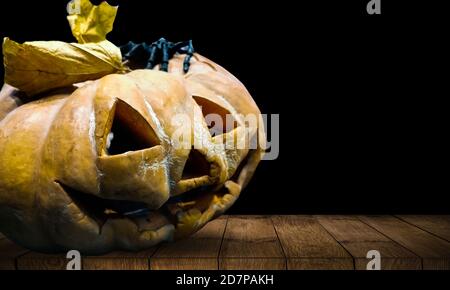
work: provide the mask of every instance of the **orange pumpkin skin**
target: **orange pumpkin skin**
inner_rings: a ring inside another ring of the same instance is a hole
[[[169,62],[169,73],[152,70],[136,70],[124,75],[113,74],[94,81],[89,81],[22,105],[19,92],[6,84],[0,94],[0,230],[9,238],[30,249],[46,252],[57,252],[75,249],[88,254],[98,254],[116,250],[138,250],[192,234],[232,205],[251,178],[263,154],[265,136],[259,109],[244,86],[226,70],[196,53],[192,59],[190,71],[185,75],[182,71],[183,55],[176,56]],[[212,136],[204,119],[199,117],[207,113],[230,114],[237,124],[221,135]],[[226,143],[240,138],[260,140],[256,149],[225,147]],[[189,137],[184,140],[188,146],[176,147],[174,136],[180,131]],[[140,209],[144,204],[147,209],[144,215],[129,215],[125,208]],[[258,123],[248,126],[242,116],[251,114],[257,117]],[[188,126],[181,126],[172,117],[181,115],[189,118]],[[115,153],[111,150],[118,138],[125,141]],[[196,140],[202,140],[202,148],[195,147]],[[110,144],[112,133],[116,133]]]

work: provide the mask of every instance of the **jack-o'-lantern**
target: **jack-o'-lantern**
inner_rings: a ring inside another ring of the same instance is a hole
[[[251,178],[263,154],[262,145],[265,138],[259,110],[245,87],[225,69],[198,54],[193,54],[187,74],[183,69],[184,54],[174,55],[168,64],[168,72],[146,69],[141,69],[123,73],[107,73],[103,77],[85,80],[50,91],[39,92],[37,100],[31,100],[21,89],[5,84],[0,94],[0,231],[17,243],[33,250],[55,252],[77,249],[84,253],[97,254],[119,249],[126,250],[144,249],[164,241],[169,241],[192,234],[232,205]],[[225,120],[221,132],[213,130],[208,118],[211,114]],[[256,122],[247,122],[248,115],[256,116]]]

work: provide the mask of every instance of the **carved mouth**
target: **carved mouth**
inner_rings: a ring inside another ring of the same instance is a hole
[[[109,218],[131,218],[129,219],[143,218],[147,217],[152,212],[145,203],[141,202],[122,200],[105,199],[94,195],[82,192],[62,183],[58,181],[55,183],[59,184],[64,191],[83,213],[95,220],[99,224],[100,228]]]
[[[125,200],[106,199],[94,195],[77,190],[59,181],[55,181],[64,191],[67,195],[75,204],[83,214],[85,214],[97,222],[100,231],[108,219],[120,219],[127,218],[134,222],[139,228],[145,223],[147,228],[158,228],[165,225],[169,220],[170,216],[166,210],[167,207],[178,202],[185,202],[194,200],[207,191],[212,191],[212,186],[202,186],[188,191],[179,196],[172,196],[161,209],[155,210],[149,209],[145,203]]]

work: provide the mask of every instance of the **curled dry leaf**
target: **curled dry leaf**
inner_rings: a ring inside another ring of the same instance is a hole
[[[124,71],[120,49],[106,39],[106,34],[112,30],[114,20],[117,13],[117,7],[111,6],[105,2],[97,6],[91,4],[89,0],[78,0],[79,8],[79,13],[67,16],[73,35],[80,44],[55,41],[37,41],[20,44],[7,38],[3,42],[3,49],[5,72],[4,82],[24,92],[30,96],[52,89],[67,86],[88,80],[94,80],[110,74]]]
[[[114,20],[116,16],[118,7],[111,6],[106,2],[102,2],[99,6],[94,5],[88,0],[79,0],[79,13],[67,16],[74,38],[75,37],[79,43],[98,42],[105,40],[107,35],[112,29]]]
[[[20,44],[5,37],[3,44],[3,49],[5,72],[5,82],[23,91],[29,96],[43,92],[47,90],[70,85],[75,83],[98,78],[109,74],[123,71],[120,49],[110,42],[106,40],[96,43],[89,43],[81,44],[56,41],[41,41],[27,42]]]

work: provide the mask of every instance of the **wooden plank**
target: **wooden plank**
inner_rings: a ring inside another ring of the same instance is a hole
[[[219,257],[219,269],[224,270],[243,269],[254,270],[258,269],[277,270],[286,268],[286,260],[272,222],[270,217],[258,216],[229,216]]]
[[[397,215],[397,217],[401,219],[418,227],[450,242],[450,215]]]
[[[367,262],[366,255],[368,250],[378,250],[381,254],[382,269],[420,269],[422,264],[424,269],[450,269],[450,216],[402,215],[398,218],[391,216],[275,216],[235,216],[214,220],[190,238],[137,253],[123,252],[115,252],[102,256],[92,256],[82,257],[83,269],[247,269],[353,269],[365,269]],[[0,238],[0,269],[65,269],[68,261],[64,255],[49,255],[31,252],[16,245],[5,238]]]
[[[310,216],[273,216],[274,225],[282,246],[287,258],[287,269],[353,269],[353,260],[349,253],[324,229],[314,217]]]
[[[139,252],[129,252],[117,251],[101,256],[81,256],[82,269],[89,270],[149,270],[149,257],[156,251],[156,247],[151,249]],[[18,259],[17,265],[19,270],[65,270],[69,260],[67,259],[65,254],[46,254],[35,252],[29,252]]]
[[[422,268],[422,260],[416,255],[380,233],[371,227],[360,221],[357,217],[351,216],[316,216],[319,222],[354,258],[355,262],[355,268],[359,270],[365,270],[369,261],[366,257],[369,250],[376,250],[380,252],[381,258],[381,269],[386,270],[417,270]]]
[[[137,252],[114,251],[105,255],[99,256],[90,256],[82,257],[82,264],[84,270],[149,270],[149,261],[150,257],[154,254],[158,247],[153,247],[149,249]]]
[[[12,270],[16,269],[16,258],[28,252],[28,250],[21,247],[15,244],[9,240],[5,238],[1,239],[0,240],[0,270]]]
[[[20,270],[65,270],[68,260],[65,255],[61,254],[46,254],[35,252],[30,252],[22,256],[17,259],[17,269]]]
[[[218,257],[227,221],[226,216],[212,221],[207,224],[199,231],[190,237],[173,243],[163,244],[152,257],[150,260],[150,268],[157,270],[218,270]]]
[[[364,222],[387,236],[394,241],[421,257],[423,261],[423,269],[450,269],[450,243],[427,232],[392,216],[360,216],[359,218]]]

